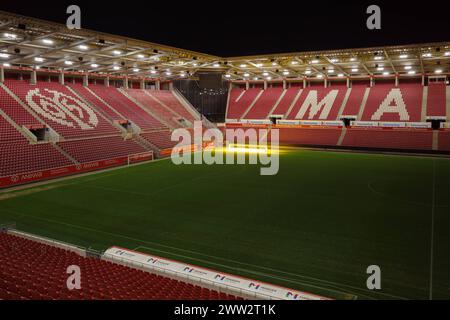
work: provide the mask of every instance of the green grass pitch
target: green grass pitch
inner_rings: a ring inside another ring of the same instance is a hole
[[[0,223],[16,222],[17,229],[100,250],[116,245],[256,279],[338,298],[347,298],[354,295],[361,299],[429,299],[431,278],[432,298],[450,298],[450,160],[414,157],[298,150],[280,154],[280,170],[277,176],[260,176],[258,165],[173,165],[170,159],[52,183],[15,192],[17,196],[0,200]],[[381,269],[381,291],[369,291],[366,286],[368,265],[378,265]]]

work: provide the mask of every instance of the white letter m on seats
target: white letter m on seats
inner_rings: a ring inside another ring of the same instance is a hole
[[[319,119],[326,120],[332,107],[339,92],[338,90],[333,90],[328,93],[326,97],[325,97],[318,103],[318,94],[316,90],[311,90],[308,95],[304,101],[298,113],[294,119],[303,119],[307,111],[310,109],[308,119],[313,119],[320,110],[322,110]]]

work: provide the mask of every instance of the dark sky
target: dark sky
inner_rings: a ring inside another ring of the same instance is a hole
[[[219,2],[173,1],[108,1],[92,0],[88,1],[42,0],[37,1],[17,0],[1,0],[0,9],[38,18],[64,23],[67,17],[65,12],[68,5],[77,4],[82,8],[82,27],[86,28],[130,37],[221,56],[230,56],[318,50],[418,43],[450,40],[450,20],[445,6],[446,1],[436,0],[419,4],[415,1],[329,1],[325,0],[304,2],[300,0],[293,2],[285,0],[279,1],[223,1]],[[366,28],[366,8],[371,4],[378,4],[382,10],[382,30],[371,31]]]

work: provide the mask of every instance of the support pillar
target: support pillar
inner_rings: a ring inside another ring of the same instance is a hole
[[[324,88],[327,88],[328,86],[328,80],[326,77],[324,80]]]
[[[155,88],[156,90],[160,90],[161,84],[160,85],[160,80],[157,80],[155,83]]]
[[[65,83],[65,78],[64,73],[62,70],[59,75],[59,83],[62,85],[66,84]]]
[[[283,90],[286,90],[287,88],[287,84],[286,80],[283,80]]]
[[[123,80],[123,87],[126,89],[130,88],[129,87],[129,82],[128,77],[125,77]]]
[[[350,79],[348,76],[346,81],[347,83],[347,88],[350,88]]]
[[[395,77],[395,86],[398,87],[399,83],[399,78],[397,74]]]
[[[264,90],[267,90],[268,86],[268,82],[266,81],[264,81],[264,88],[263,86]]]
[[[172,91],[173,89],[173,82],[169,82],[169,90]]]
[[[4,73],[4,68],[2,67],[0,67],[0,83],[3,83],[5,78]]]
[[[246,81],[246,90],[249,90],[250,85],[249,87],[249,83],[250,82]]]
[[[36,85],[37,81],[37,74],[36,70],[33,70],[31,74],[30,83],[30,84],[35,85]]]
[[[303,80],[303,89],[305,89],[307,84],[306,79],[305,77]]]
[[[426,85],[425,84],[425,77],[426,76],[422,75],[422,86]]]
[[[109,77],[106,77],[104,80],[104,85],[107,87],[111,86],[110,85],[110,81]]]
[[[144,90],[145,88],[145,81],[146,80],[142,79],[141,78],[140,85],[141,90]]]
[[[83,77],[83,86],[88,87],[89,85],[89,78],[88,74],[85,74]]]
[[[372,77],[370,79],[370,87],[373,87],[374,85],[374,81]]]

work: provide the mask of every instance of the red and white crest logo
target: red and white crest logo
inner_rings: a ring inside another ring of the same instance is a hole
[[[65,126],[73,128],[79,128],[83,130],[87,130],[94,129],[98,124],[98,120],[97,116],[93,110],[83,102],[76,98],[54,90],[44,89],[42,93],[39,88],[28,91],[26,97],[26,101],[36,113],[50,120]]]

